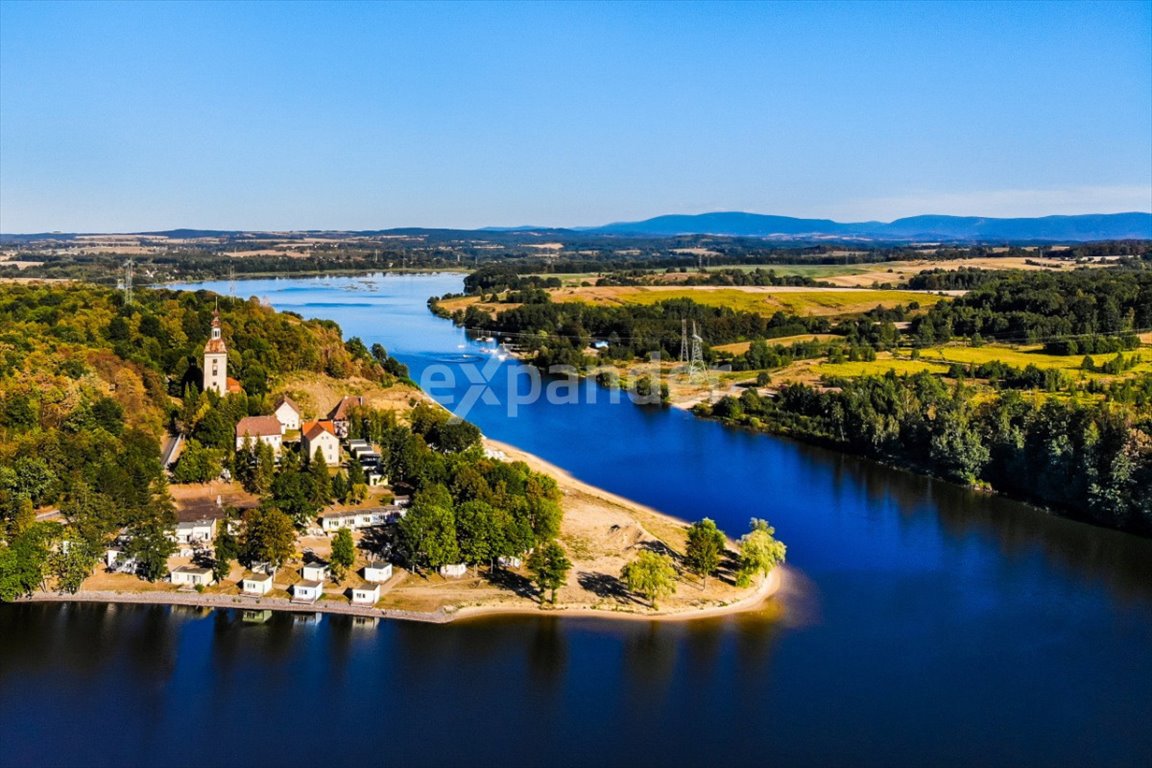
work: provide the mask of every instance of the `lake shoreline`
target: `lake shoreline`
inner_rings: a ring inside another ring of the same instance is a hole
[[[11,603],[78,603],[146,605],[255,611],[269,610],[279,612],[342,615],[360,618],[374,618],[434,624],[446,624],[461,620],[475,620],[505,616],[526,616],[605,619],[609,620],[675,622],[725,616],[754,611],[778,592],[787,580],[787,569],[781,565],[763,579],[751,594],[727,605],[704,607],[693,610],[639,612],[560,605],[555,607],[503,606],[472,606],[456,609],[443,608],[427,612],[353,605],[333,600],[321,600],[314,603],[299,603],[290,599],[159,590],[134,592],[112,591],[81,591],[74,594],[42,591],[18,598]]]

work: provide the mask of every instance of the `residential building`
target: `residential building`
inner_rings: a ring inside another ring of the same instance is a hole
[[[440,575],[446,578],[459,578],[465,576],[467,572],[467,565],[463,563],[459,563],[457,564],[452,564],[444,565],[439,568]]]
[[[211,543],[216,534],[217,523],[216,519],[204,519],[195,521],[178,523],[174,532],[174,539],[177,544],[186,545],[198,542],[203,543]]]
[[[184,565],[172,570],[170,575],[171,583],[178,585],[191,587],[204,586],[210,586],[215,580],[211,568],[189,565]]]
[[[344,396],[328,414],[327,419],[333,423],[336,436],[343,439],[349,436],[350,411],[354,407],[362,407],[365,399],[361,396]]]
[[[314,562],[303,566],[301,573],[302,579],[306,581],[325,581],[328,577],[328,566],[324,563]]]
[[[380,600],[380,584],[374,584],[353,588],[351,600],[352,604],[369,605],[374,605]]]
[[[393,567],[391,563],[386,561],[376,561],[366,565],[363,570],[364,580],[376,583],[383,583],[387,581],[392,577],[393,571]]]
[[[351,510],[328,512],[319,516],[320,526],[324,532],[333,533],[342,528],[356,530],[383,525],[397,521],[402,510],[392,505],[388,506]]]
[[[274,455],[279,456],[282,445],[282,426],[276,416],[250,416],[242,419],[238,422],[236,429],[236,450],[242,449],[250,440],[254,446],[258,442],[263,442],[272,447]]]
[[[317,601],[322,595],[324,591],[323,582],[319,581],[304,580],[296,583],[292,587],[292,601],[310,603]]]
[[[274,409],[274,414],[280,423],[284,431],[291,430],[299,430],[301,427],[301,412],[299,408],[291,399],[286,396],[280,396]]]
[[[244,576],[241,582],[241,591],[246,594],[262,596],[268,594],[273,589],[273,578],[271,574],[261,573],[252,573]]]
[[[311,461],[318,448],[327,466],[338,466],[340,459],[340,445],[332,421],[306,421],[302,426],[301,439],[302,453]]]

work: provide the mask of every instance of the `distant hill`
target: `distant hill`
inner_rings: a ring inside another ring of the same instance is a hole
[[[472,239],[499,242],[525,242],[530,239],[554,237],[568,242],[574,239],[591,241],[603,237],[641,237],[658,238],[695,235],[777,239],[790,241],[863,240],[886,242],[940,241],[959,242],[1080,242],[1114,240],[1152,240],[1152,213],[1140,212],[1023,218],[965,217],[944,215],[924,215],[898,219],[889,223],[875,221],[851,223],[740,212],[719,212],[687,215],[665,215],[641,221],[615,223],[597,227],[565,228],[521,226],[491,227],[471,230],[417,227],[346,231],[334,230],[305,230],[270,232],[234,230],[183,229],[132,233],[138,236],[160,236],[179,239],[216,238],[235,240],[366,237],[416,237],[440,240]],[[43,240],[69,240],[77,234],[56,232],[35,234],[0,234],[0,243],[22,243]]]
[[[719,212],[693,215],[665,215],[642,221],[616,223],[583,231],[605,234],[662,236],[701,234],[746,237],[851,237],[877,240],[1032,241],[1078,241],[1136,239],[1152,239],[1152,214],[1142,212],[1025,218],[964,217],[941,215],[927,215],[899,219],[889,223],[877,222],[841,223],[826,219],[806,219],[739,212]]]

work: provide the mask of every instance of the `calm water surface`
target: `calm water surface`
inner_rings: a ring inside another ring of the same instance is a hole
[[[796,586],[761,614],[681,624],[517,617],[436,627],[385,622],[369,627],[331,616],[314,623],[279,614],[263,624],[244,623],[236,612],[124,606],[30,605],[0,607],[0,765],[552,764],[557,765],[1151,765],[1152,738],[1152,541],[1048,517],[1029,507],[773,437],[732,430],[675,411],[608,403],[603,390],[595,403],[522,405],[511,419],[506,407],[480,404],[467,415],[489,435],[538,454],[590,482],[689,520],[708,515],[737,535],[752,516],[769,518],[788,545]],[[436,389],[438,399],[458,404],[468,385],[458,365],[487,360],[460,330],[426,312],[425,297],[460,289],[459,275],[242,281],[237,294],[265,297],[277,308],[338,321],[347,334],[382,343],[420,375],[431,364],[456,372],[457,386]],[[510,380],[528,389],[520,364],[507,362],[490,385],[505,404]],[[204,284],[226,294],[227,283]]]

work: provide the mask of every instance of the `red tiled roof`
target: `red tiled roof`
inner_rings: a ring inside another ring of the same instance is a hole
[[[246,436],[259,437],[283,434],[280,422],[273,416],[250,416],[242,419],[238,422],[236,429],[237,438],[242,438]]]
[[[304,438],[310,441],[317,438],[321,433],[327,432],[335,437],[335,432],[331,421],[327,420],[316,420],[307,422],[302,425],[302,434]]]
[[[209,339],[205,346],[205,354],[226,354],[227,350],[224,341],[221,339]]]
[[[232,377],[227,377],[226,382],[226,388],[229,393],[239,393],[243,391],[243,388],[240,382],[236,379]]]

